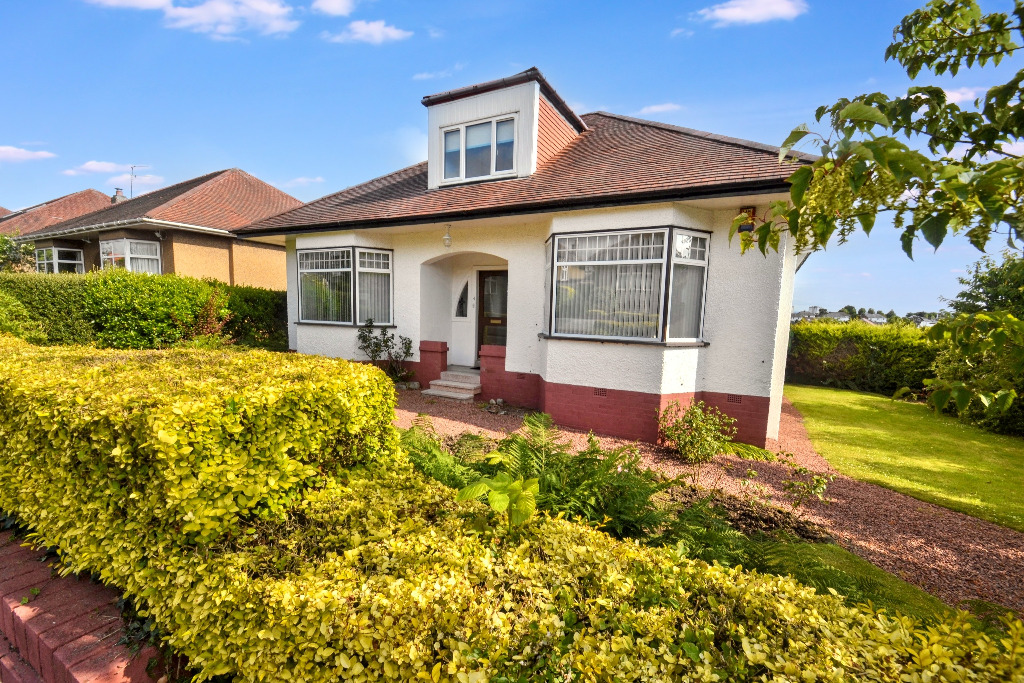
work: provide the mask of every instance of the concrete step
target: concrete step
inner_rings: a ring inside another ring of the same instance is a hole
[[[472,382],[449,381],[442,379],[440,380],[434,380],[430,382],[430,388],[473,394],[480,393],[482,387],[480,381]]]
[[[449,370],[441,373],[441,381],[466,383],[469,384],[480,384],[480,375],[479,371],[465,370],[459,370],[453,371]]]
[[[437,397],[464,401],[468,401],[472,400],[473,394],[459,393],[436,389],[428,389],[422,391],[421,394],[425,396]]]

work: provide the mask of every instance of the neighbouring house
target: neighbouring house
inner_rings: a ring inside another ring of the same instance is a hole
[[[100,210],[109,204],[109,197],[100,191],[93,189],[86,189],[23,209],[6,213],[0,212],[0,234],[13,237],[30,234],[61,222]]]
[[[113,197],[104,197],[104,208],[21,235],[18,241],[35,243],[37,270],[41,272],[83,272],[104,267],[122,267],[133,271],[151,273],[171,273],[204,278],[209,277],[231,284],[247,285],[284,290],[286,283],[285,251],[282,246],[260,240],[239,240],[234,233],[238,229],[301,205],[299,200],[237,168],[212,173],[129,199],[118,189]]]
[[[657,413],[672,401],[704,400],[738,419],[739,439],[761,445],[778,433],[796,257],[792,241],[785,238],[778,253],[741,255],[738,240],[729,241],[730,225],[740,210],[787,198],[793,165],[780,165],[776,147],[604,112],[578,116],[535,68],[510,77],[426,97],[429,160],[330,195],[237,232],[247,238],[271,239],[288,249],[289,346],[300,352],[358,359],[357,326],[369,319],[415,341],[411,366],[432,395],[497,400],[549,412],[558,424],[649,442],[658,438]]]
[[[877,325],[882,325],[887,324],[888,320],[887,316],[883,314],[873,313],[875,314],[869,313],[862,316],[861,315],[861,319],[869,323]]]
[[[839,311],[837,312],[833,312],[821,314],[817,316],[817,319],[831,319],[840,322],[847,322],[851,320],[851,315],[844,311]]]
[[[2,217],[11,213],[13,213],[12,212],[4,207],[0,206],[0,217]]]

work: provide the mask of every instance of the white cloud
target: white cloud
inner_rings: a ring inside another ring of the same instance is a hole
[[[64,175],[74,176],[92,173],[114,173],[127,171],[131,171],[131,165],[127,164],[120,164],[112,162],[96,161],[89,161],[75,168],[62,171]]]
[[[683,28],[675,28],[670,33],[670,38],[683,37],[690,37],[694,35],[694,31],[689,29]]]
[[[356,4],[356,0],[315,0],[311,5],[312,9],[333,16],[348,16],[354,9]]]
[[[324,178],[319,176],[315,177],[298,177],[283,183],[282,187],[303,187],[324,182]]]
[[[56,156],[55,154],[47,151],[34,151],[12,146],[4,146],[0,145],[0,162],[20,162],[43,159],[52,158]]]
[[[730,0],[699,10],[696,14],[698,19],[714,22],[714,27],[721,27],[740,24],[753,24],[776,20],[791,20],[808,11],[808,6],[806,0]]]
[[[451,68],[433,72],[423,72],[417,73],[412,76],[413,80],[428,80],[451,77],[455,73],[462,70],[466,65],[462,63],[457,63]]]
[[[684,107],[678,104],[669,102],[670,103],[665,103],[645,106],[639,110],[638,114],[645,115],[671,112],[680,110]]]
[[[124,173],[108,179],[107,184],[113,186],[127,188],[132,186],[137,187],[150,187],[164,184],[164,178],[160,176],[151,174],[135,175],[133,180],[130,173]]]
[[[387,42],[400,41],[412,36],[413,32],[404,30],[388,24],[383,20],[371,21],[357,20],[350,23],[345,31],[335,34],[324,32],[321,37],[330,42],[342,43],[347,42],[362,42],[377,45]]]
[[[971,103],[982,93],[988,89],[981,87],[963,87],[954,89],[944,89],[947,101],[954,104]]]
[[[289,33],[299,27],[300,22],[291,18],[294,8],[283,0],[182,0],[85,0],[90,3],[107,7],[162,10],[166,26],[207,34],[216,39],[233,39],[236,33],[247,30],[252,30],[265,35]]]

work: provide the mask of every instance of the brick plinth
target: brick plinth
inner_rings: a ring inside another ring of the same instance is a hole
[[[408,367],[414,374],[414,380],[420,383],[421,387],[427,387],[431,381],[440,379],[441,373],[447,370],[448,364],[447,356],[449,348],[447,343],[442,341],[428,341],[424,340],[420,342],[419,349],[420,360],[416,362],[409,362]]]
[[[591,430],[598,434],[652,443],[658,440],[658,414],[675,400],[684,408],[694,400],[701,400],[737,420],[737,441],[764,447],[767,437],[769,397],[710,392],[659,394],[548,382],[537,374],[510,372],[505,369],[505,346],[482,346],[480,351],[482,393],[478,396],[485,400],[501,398],[511,405],[541,410],[551,415],[556,424],[577,429]]]

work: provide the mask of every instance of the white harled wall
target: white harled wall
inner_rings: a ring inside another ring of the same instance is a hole
[[[777,435],[796,260],[789,247],[765,257],[755,250],[741,256],[738,239],[730,244],[728,234],[731,221],[746,198],[730,208],[701,208],[694,204],[677,203],[521,217],[513,219],[468,221],[451,224],[452,248],[446,249],[442,242],[445,224],[303,235],[288,239],[289,338],[291,347],[301,352],[358,359],[355,329],[349,326],[297,323],[297,289],[295,249],[357,245],[394,249],[395,333],[412,337],[417,361],[419,340],[447,341],[452,349],[469,342],[452,337],[461,330],[452,316],[461,285],[475,270],[506,262],[510,274],[506,371],[538,374],[548,382],[581,385],[659,394],[705,391],[770,397],[769,438]],[[663,226],[667,225],[711,231],[704,331],[709,346],[701,348],[538,338],[543,329],[545,242],[552,233]],[[471,286],[471,307],[475,307],[475,285]]]

